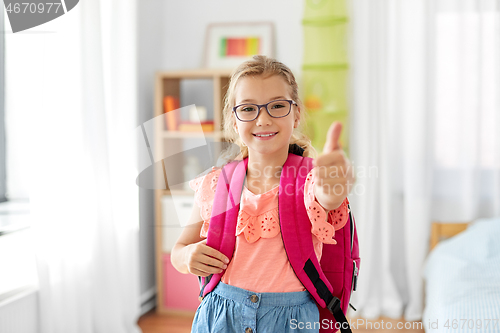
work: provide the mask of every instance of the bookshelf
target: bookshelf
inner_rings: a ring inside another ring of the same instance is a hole
[[[170,250],[182,229],[179,225],[179,220],[187,219],[191,211],[193,202],[193,192],[190,190],[174,188],[170,189],[167,185],[167,189],[155,189],[155,247],[156,263],[157,313],[174,313],[193,312],[199,304],[197,298],[199,287],[195,276],[179,274],[170,264]],[[212,97],[209,105],[204,105],[209,109],[208,120],[213,121],[214,130],[209,132],[190,132],[175,130],[169,130],[165,122],[159,121],[155,122],[154,129],[155,135],[154,150],[156,156],[167,156],[180,151],[174,161],[164,167],[167,168],[179,177],[183,177],[182,171],[188,157],[183,155],[182,148],[188,141],[204,139],[219,142],[224,140],[222,133],[222,119],[223,99],[227,91],[231,70],[217,70],[201,69],[199,70],[167,71],[157,72],[155,79],[154,106],[154,117],[160,116],[164,113],[165,107],[164,101],[166,96],[178,98],[181,109],[192,102],[182,100],[186,93],[183,89],[189,89],[189,85],[184,84],[189,80],[210,82],[212,92],[207,93]],[[159,168],[154,177],[164,177]],[[208,89],[203,89],[204,93]]]

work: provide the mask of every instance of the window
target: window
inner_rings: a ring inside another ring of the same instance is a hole
[[[436,131],[435,159],[438,167],[447,169],[476,167],[482,169],[491,169],[495,167],[494,155],[496,128],[499,107],[498,94],[500,87],[498,76],[500,54],[499,53],[497,29],[499,22],[499,14],[495,11],[471,11],[467,12],[447,11],[438,14],[436,29],[436,78],[435,120],[438,127]]]
[[[500,89],[500,47],[498,41],[498,29],[500,22],[498,8],[475,7],[479,2],[447,2],[451,7],[441,8],[436,15],[434,49],[434,103],[433,107],[435,127],[433,201],[433,219],[445,221],[469,221],[476,218],[493,216],[499,213],[498,199],[500,192],[499,182],[500,168],[500,112],[500,101],[498,93]]]

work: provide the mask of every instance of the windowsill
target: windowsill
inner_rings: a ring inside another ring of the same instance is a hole
[[[0,236],[11,233],[23,230],[30,227],[30,211],[29,200],[12,200],[0,203]]]

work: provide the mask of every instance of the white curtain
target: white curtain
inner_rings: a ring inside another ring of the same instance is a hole
[[[14,130],[25,132],[30,138],[30,150],[24,154],[29,167],[29,190],[39,283],[40,333],[108,333],[141,332],[136,323],[140,312],[138,258],[138,190],[135,184],[137,174],[134,132],[136,125],[136,45],[135,0],[107,1],[81,0],[74,9],[57,19],[24,33],[7,34],[6,107],[9,113],[23,114],[23,118],[12,125]]]
[[[352,302],[358,309],[357,315],[368,318],[383,316],[419,321],[423,310],[423,290],[422,269],[428,250],[430,223],[437,220],[447,222],[468,221],[475,218],[500,215],[500,106],[498,93],[500,89],[500,55],[499,0],[352,0],[351,5],[351,125],[351,157],[357,170],[357,184],[351,196],[359,233],[361,264],[358,291],[354,293]]]
[[[434,121],[440,126],[436,132],[434,183],[434,194],[433,215],[436,219],[446,221],[466,221],[481,217],[500,216],[500,210],[500,57],[500,0],[462,1],[437,1],[434,11],[436,19],[435,50],[436,67],[435,76]]]

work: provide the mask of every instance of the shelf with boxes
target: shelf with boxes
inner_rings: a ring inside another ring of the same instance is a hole
[[[303,100],[309,115],[306,133],[315,147],[323,147],[325,137],[330,125],[334,121],[340,121],[344,126],[340,140],[344,149],[348,154],[349,102],[348,104],[349,64],[348,40],[349,32],[349,4],[347,0],[332,0],[330,1],[306,1],[304,8],[304,15],[302,23],[304,35],[304,51],[302,72],[303,92]]]
[[[156,189],[154,198],[155,202],[155,240],[157,295],[157,311],[161,313],[185,311],[195,311],[199,303],[198,299],[199,287],[197,278],[192,275],[184,275],[176,271],[170,263],[170,252],[182,229],[181,224],[186,223],[190,215],[194,201],[194,192],[188,188],[188,181],[208,168],[205,158],[198,153],[199,149],[212,143],[223,142],[222,127],[222,119],[223,99],[226,93],[231,73],[227,70],[214,70],[202,69],[196,70],[157,72],[155,88],[155,117],[164,115],[165,121],[155,122],[155,137],[154,148],[156,156],[168,156],[163,161],[163,168],[158,168],[154,177],[165,180],[165,189]]]

